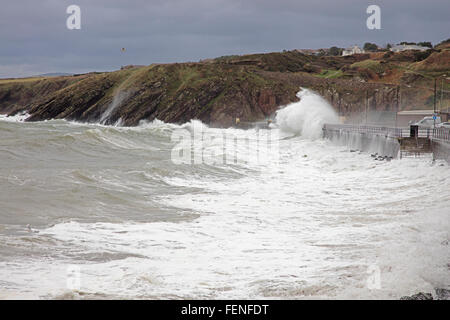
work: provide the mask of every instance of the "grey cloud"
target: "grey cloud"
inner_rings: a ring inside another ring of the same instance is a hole
[[[48,0],[44,1],[18,0],[0,4],[0,77],[23,76],[47,72],[83,72],[91,70],[114,70],[125,64],[150,64],[155,62],[196,61],[200,59],[228,54],[238,54],[258,52],[280,51],[284,49],[329,47],[335,45],[343,47],[368,41],[383,45],[388,42],[395,43],[403,40],[414,41],[431,41],[435,43],[448,38],[450,7],[449,0],[424,1],[420,0],[378,1],[343,0],[310,1],[288,0],[281,1],[265,0],[140,0],[131,1],[107,0]],[[67,30],[65,24],[67,17],[65,10],[70,3],[80,5],[82,12],[82,30]],[[369,4],[379,4],[382,11],[382,30],[368,30],[365,26],[367,15],[365,11]],[[123,47],[128,48],[124,54],[119,49]]]

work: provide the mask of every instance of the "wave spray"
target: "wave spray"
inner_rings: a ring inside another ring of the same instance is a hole
[[[322,128],[325,123],[339,123],[339,119],[337,114],[326,100],[312,90],[301,88],[301,90],[296,94],[300,101],[286,105],[276,112],[275,122],[280,130],[288,133],[292,133],[296,135],[300,135],[306,138],[313,139],[317,139],[321,137],[322,133]]]

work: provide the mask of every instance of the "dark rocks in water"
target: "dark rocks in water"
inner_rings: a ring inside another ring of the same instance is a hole
[[[430,293],[426,293],[420,292],[411,296],[404,296],[399,299],[401,300],[434,300],[433,295]],[[436,296],[436,300],[450,300],[450,290],[446,289],[438,288],[435,289]]]
[[[440,300],[450,300],[450,290],[446,289],[437,288],[436,290],[435,288],[437,299]]]
[[[420,292],[416,294],[411,296],[405,296],[400,298],[400,300],[433,300],[433,297],[431,293],[426,293]]]
[[[390,161],[394,158],[391,156],[386,156],[378,155],[378,153],[374,153],[376,154],[371,154],[371,157],[378,161],[382,161],[387,160],[385,161]]]

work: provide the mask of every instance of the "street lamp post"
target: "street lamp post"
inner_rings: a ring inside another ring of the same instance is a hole
[[[338,100],[339,98],[338,103],[338,116],[340,120],[341,114],[341,98],[342,100],[341,94],[342,93],[338,92]]]
[[[366,97],[365,112],[365,125],[367,125],[367,120],[368,104],[368,90],[366,90]]]
[[[396,105],[395,122],[395,128],[397,128],[397,121],[399,109],[399,94],[400,86],[398,85],[396,89]]]
[[[400,96],[399,98],[400,87],[403,86],[407,88],[412,88],[428,90],[433,90],[434,92],[433,109],[434,117],[437,117],[436,112],[437,114],[437,81],[440,77],[441,81],[441,85],[440,110],[442,113],[443,109],[444,93],[450,92],[449,90],[444,89],[444,81],[450,80],[450,76],[449,78],[447,73],[439,76],[434,77],[425,75],[421,73],[408,70],[407,73],[411,73],[418,74],[426,78],[430,79],[434,79],[434,87],[425,87],[413,86],[406,84],[400,84],[388,83],[386,82],[382,84],[393,86],[397,86],[397,97],[396,101],[397,113],[398,113],[400,106]],[[447,115],[450,115],[450,104],[448,104],[446,110]],[[433,127],[435,127],[435,118],[434,123]],[[447,117],[446,121],[450,121]],[[397,115],[396,117],[396,123],[397,121]]]
[[[444,83],[444,78],[446,77],[445,73],[441,79],[441,92],[440,103],[440,107],[441,113],[443,109],[442,106],[443,97]]]
[[[433,121],[433,127],[435,130],[436,124],[436,108],[437,92],[437,78],[434,78],[434,100]]]

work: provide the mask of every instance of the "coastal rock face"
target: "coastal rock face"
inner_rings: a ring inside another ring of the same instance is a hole
[[[438,300],[450,300],[450,290],[446,289],[439,289],[439,288],[434,291],[436,291],[436,295]]]
[[[233,126],[237,117],[242,121],[254,121],[264,119],[272,114],[281,106],[297,100],[296,94],[301,86],[315,90],[331,103],[340,115],[347,116],[361,112],[365,109],[380,111],[392,111],[417,105],[423,108],[430,100],[431,91],[413,89],[414,84],[427,85],[427,78],[422,75],[427,66],[432,66],[433,71],[447,68],[445,64],[440,68],[438,64],[449,52],[439,51],[418,57],[414,54],[394,53],[373,55],[365,54],[342,57],[321,57],[305,55],[296,51],[287,52],[224,57],[197,63],[181,63],[152,65],[144,67],[128,67],[114,72],[50,78],[18,79],[0,79],[0,113],[13,114],[26,111],[31,115],[26,121],[36,121],[48,119],[63,119],[110,124],[118,123],[129,126],[137,125],[142,120],[158,119],[166,122],[183,123],[193,119],[198,119],[213,126],[224,127]],[[404,66],[420,69],[422,73],[411,75],[399,70]]]
[[[32,101],[37,103],[49,95],[61,89],[77,82],[87,77],[84,74],[83,76],[69,77],[64,77],[52,78],[48,80],[44,78],[28,79],[16,79],[0,80],[0,113],[8,113],[13,112],[16,110],[26,109],[27,107]]]
[[[424,293],[420,292],[417,294],[415,294],[411,296],[405,296],[399,299],[402,300],[433,300],[433,297],[431,293]]]
[[[436,288],[435,291],[435,295],[436,299],[434,299],[432,294],[430,293],[426,293],[420,292],[411,296],[405,296],[400,298],[400,300],[450,300],[450,290],[441,288]]]
[[[278,106],[277,103],[276,98],[272,91],[269,89],[265,89],[267,90],[262,90],[259,94],[258,101],[257,103],[260,107],[263,113],[268,114],[269,114]]]

